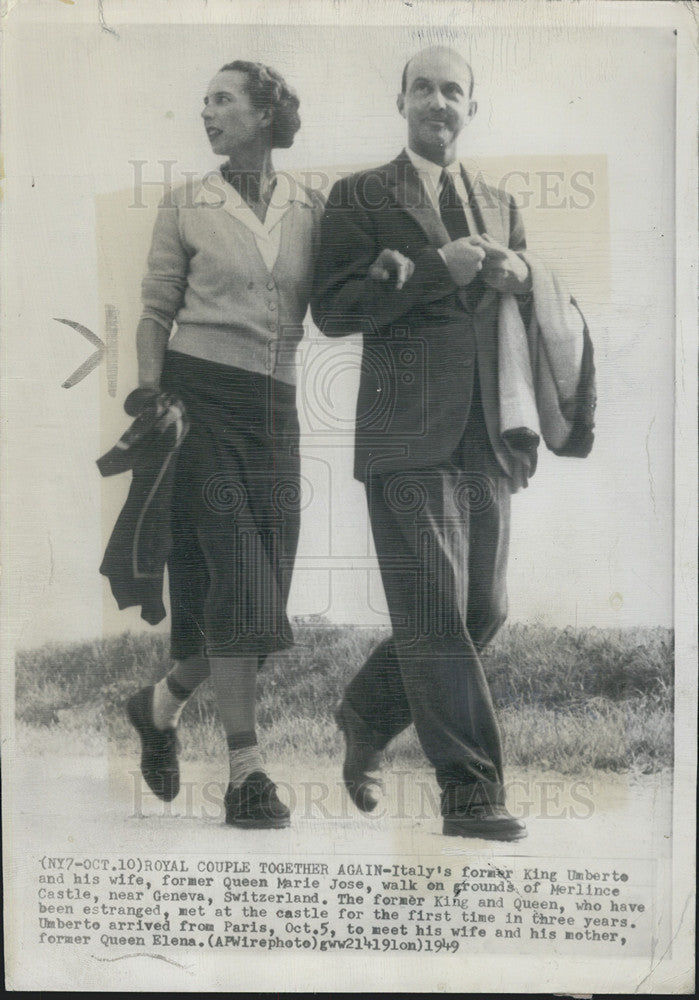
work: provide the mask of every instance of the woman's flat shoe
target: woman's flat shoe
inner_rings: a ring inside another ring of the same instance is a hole
[[[259,829],[288,827],[290,823],[290,810],[278,799],[276,786],[263,771],[255,771],[248,775],[242,785],[234,788],[229,785],[224,798],[226,815],[225,820],[226,824],[244,828]]]
[[[126,705],[128,719],[138,732],[141,742],[141,773],[148,786],[155,795],[165,801],[170,801],[177,796],[180,786],[180,778],[178,758],[180,747],[175,729],[171,728],[160,730],[153,724],[153,685],[143,689],[130,698]]]

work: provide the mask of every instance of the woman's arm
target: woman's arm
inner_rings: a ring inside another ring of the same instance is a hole
[[[142,284],[143,313],[136,334],[139,377],[139,388],[158,388],[165,352],[174,319],[184,299],[189,267],[189,254],[182,242],[179,230],[177,207],[171,197],[165,199],[159,208],[154,227],[146,272]]]
[[[157,390],[163,365],[164,356],[169,337],[169,331],[162,325],[150,317],[143,317],[139,323],[136,336],[138,364],[138,382],[140,388]]]

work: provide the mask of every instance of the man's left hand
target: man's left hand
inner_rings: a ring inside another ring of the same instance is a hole
[[[524,295],[531,291],[531,276],[529,267],[525,260],[516,253],[486,234],[471,238],[472,242],[482,247],[486,255],[482,268],[481,275],[485,284],[502,294]]]

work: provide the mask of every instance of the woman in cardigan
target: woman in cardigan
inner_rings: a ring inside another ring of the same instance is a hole
[[[201,114],[213,152],[228,158],[219,171],[169,192],[159,209],[142,290],[144,308],[137,332],[140,388],[146,393],[167,390],[183,400],[191,427],[178,456],[171,520],[173,547],[168,563],[171,609],[171,653],[175,665],[160,682],[133,695],[126,709],[141,739],[143,776],[155,794],[169,802],[179,791],[177,723],[183,706],[196,687],[210,675],[228,744],[231,772],[225,797],[226,823],[244,827],[284,827],[290,815],[265,772],[254,729],[257,666],[267,654],[293,644],[286,606],[299,529],[299,465],[294,360],[310,291],[315,242],[322,211],[321,197],[273,172],[271,149],[290,146],[299,127],[298,100],[279,74],[262,64],[238,61],[225,65],[211,81]]]

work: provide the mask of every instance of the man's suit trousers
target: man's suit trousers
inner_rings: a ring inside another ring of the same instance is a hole
[[[447,464],[371,477],[366,483],[370,521],[394,634],[375,649],[346,690],[347,702],[374,732],[381,747],[413,721],[424,752],[434,767],[440,787],[469,786],[472,795],[501,803],[503,794],[501,738],[479,653],[503,622],[508,612],[505,581],[509,539],[510,507],[509,480],[500,469],[489,442],[480,400],[476,394],[462,440]]]

